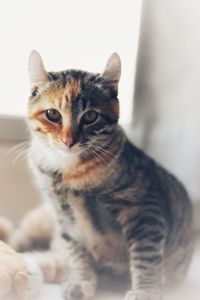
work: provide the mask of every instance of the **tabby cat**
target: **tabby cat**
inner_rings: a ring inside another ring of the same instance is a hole
[[[158,300],[162,299],[164,287],[179,282],[185,274],[188,267],[192,251],[192,236],[191,232],[192,212],[190,201],[184,188],[178,180],[130,142],[118,123],[119,114],[118,87],[121,71],[120,57],[115,52],[110,58],[102,74],[96,74],[73,69],[59,72],[46,72],[39,52],[33,51],[30,56],[29,63],[29,74],[32,87],[28,110],[28,123],[31,131],[32,141],[29,153],[29,160],[46,199],[52,204],[56,213],[61,243],[60,245],[66,266],[69,270],[66,280],[63,284],[63,297],[68,300],[79,299],[89,299],[95,295],[99,273],[106,272],[113,274],[130,274],[131,284],[131,289],[126,296],[126,300]]]

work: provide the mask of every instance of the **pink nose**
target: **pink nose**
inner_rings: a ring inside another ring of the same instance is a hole
[[[72,137],[67,137],[69,138],[63,138],[62,140],[64,144],[70,148],[74,145],[74,142]]]

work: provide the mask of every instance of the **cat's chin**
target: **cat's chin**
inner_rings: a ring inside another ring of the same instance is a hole
[[[53,144],[55,143],[49,142],[49,144],[51,148],[52,149],[57,153],[60,155],[61,155],[65,158],[70,158],[79,157],[81,153],[80,149],[77,149],[76,145],[75,147],[69,148],[65,146],[63,148],[63,145],[57,145]]]
[[[70,149],[63,150],[55,148],[54,149],[55,151],[60,154],[64,157],[66,158],[79,157],[81,153],[81,151],[71,149],[69,150]]]

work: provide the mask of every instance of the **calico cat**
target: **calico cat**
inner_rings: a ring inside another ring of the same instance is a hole
[[[132,288],[126,295],[126,300],[158,300],[162,299],[164,287],[179,282],[185,275],[192,253],[192,210],[189,198],[184,188],[178,180],[130,142],[118,123],[119,114],[118,87],[121,71],[120,57],[115,52],[110,58],[103,73],[96,74],[78,70],[70,70],[59,72],[46,72],[41,57],[38,52],[34,51],[30,54],[29,65],[29,72],[32,89],[28,109],[28,123],[31,131],[32,141],[29,153],[29,161],[45,196],[52,205],[57,215],[58,233],[62,237],[60,246],[66,266],[69,270],[68,277],[63,285],[63,297],[68,300],[79,299],[88,299],[94,296],[98,280],[98,274],[105,271],[115,274],[130,274]]]

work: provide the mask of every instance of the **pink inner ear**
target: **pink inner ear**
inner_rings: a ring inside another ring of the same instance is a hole
[[[41,57],[39,53],[35,50],[33,50],[30,55],[29,58],[29,62],[28,66],[29,76],[31,84],[31,87],[38,87],[48,82],[48,75],[47,71],[46,71]]]
[[[120,79],[121,73],[121,61],[119,55],[117,53],[113,53],[110,57],[106,65],[106,67],[102,75],[104,77],[110,81],[116,84],[117,85]]]

